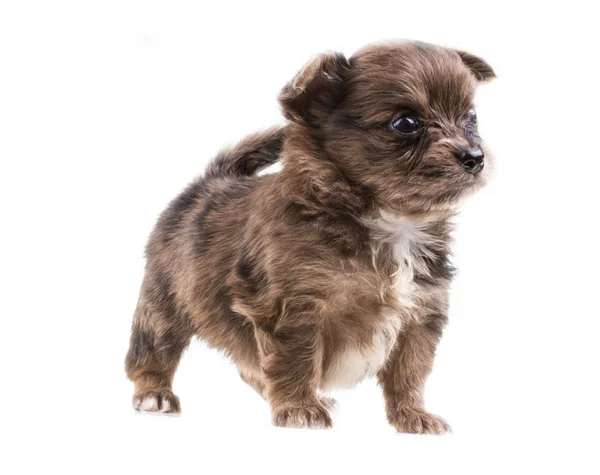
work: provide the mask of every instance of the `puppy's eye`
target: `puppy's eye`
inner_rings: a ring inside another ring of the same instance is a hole
[[[467,113],[467,117],[470,122],[474,124],[477,124],[478,121],[477,118],[476,110],[472,109]]]
[[[406,115],[397,119],[392,123],[392,127],[397,131],[403,134],[413,134],[417,132],[421,128],[421,124],[415,116],[410,115]]]

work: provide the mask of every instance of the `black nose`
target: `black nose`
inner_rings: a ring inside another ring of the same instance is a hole
[[[484,152],[478,147],[476,147],[465,151],[459,152],[456,155],[460,163],[464,170],[471,174],[475,174],[482,170],[484,166]]]

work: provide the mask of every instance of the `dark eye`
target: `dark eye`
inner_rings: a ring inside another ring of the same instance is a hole
[[[392,127],[397,131],[403,134],[412,134],[418,131],[421,127],[421,125],[416,117],[411,115],[406,115],[397,119],[392,123]]]
[[[478,121],[477,118],[476,110],[472,109],[467,113],[467,117],[470,122],[474,124],[477,124]]]

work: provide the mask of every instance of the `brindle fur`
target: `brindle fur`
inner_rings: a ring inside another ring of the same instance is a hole
[[[242,377],[270,403],[276,426],[330,427],[332,400],[321,396],[320,391],[336,384],[336,378],[376,374],[384,392],[389,422],[400,432],[441,433],[450,429],[445,420],[424,411],[423,389],[447,316],[447,292],[453,269],[448,262],[451,226],[449,221],[461,199],[483,185],[490,163],[486,152],[486,173],[470,175],[460,168],[454,152],[475,145],[483,146],[474,126],[464,123],[477,83],[495,77],[488,64],[473,55],[423,43],[397,42],[367,46],[349,59],[340,54],[324,54],[311,61],[282,91],[279,99],[288,124],[248,138],[216,157],[204,176],[190,185],[161,215],[147,245],[146,271],[133,321],[130,349],[126,359],[127,376],[135,383],[134,407],[150,411],[179,412],[179,401],[170,388],[180,356],[194,334],[226,353],[238,367]],[[401,113],[409,110],[417,113],[425,125],[421,137],[409,140],[399,136],[388,124]],[[388,230],[384,214],[411,224],[420,238],[410,246],[407,261],[395,254],[395,241],[404,239],[405,229]],[[283,168],[280,173],[256,176],[257,171],[283,158]],[[370,355],[373,361],[384,354],[381,365],[362,368],[361,356]],[[404,293],[398,291],[398,278],[403,279]]]

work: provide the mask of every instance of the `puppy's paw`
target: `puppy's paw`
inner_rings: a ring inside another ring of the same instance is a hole
[[[307,428],[332,428],[332,421],[328,411],[323,404],[314,404],[314,405],[295,407],[289,407],[276,410],[273,413],[273,421],[274,425],[282,427]]]
[[[169,390],[164,390],[148,391],[146,392],[135,394],[133,398],[133,407],[137,410],[143,412],[168,413],[180,413],[180,405],[179,398]]]
[[[389,422],[400,432],[416,434],[431,434],[440,435],[451,431],[451,427],[445,420],[438,416],[429,413],[424,410],[419,408],[401,407],[388,417]]]

